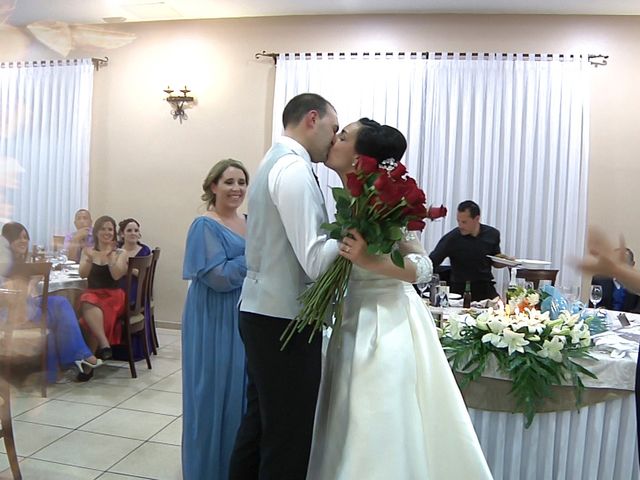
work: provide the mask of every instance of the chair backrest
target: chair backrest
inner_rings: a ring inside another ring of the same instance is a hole
[[[28,309],[26,303],[26,295],[24,295],[24,305],[9,308],[7,325],[9,329],[8,335],[5,335],[5,342],[2,348],[7,350],[10,355],[13,350],[19,350],[26,353],[29,349],[19,345],[11,345],[14,343],[13,334],[21,330],[25,333],[29,333],[23,329],[34,329],[34,322],[39,326],[40,349],[41,389],[42,396],[46,398],[47,384],[46,372],[47,362],[47,316],[51,263],[45,262],[37,263],[16,263],[11,266],[8,276],[13,279],[25,279],[25,284],[23,288],[27,288],[30,280],[36,277],[42,277],[43,284],[41,298],[40,319],[27,318]],[[25,338],[26,346],[36,347],[31,338]]]
[[[523,278],[525,281],[532,282],[534,286],[534,288],[538,288],[541,281],[550,281],[551,285],[555,286],[556,279],[558,274],[559,270],[547,269],[517,269],[516,278]]]
[[[63,249],[64,245],[65,236],[63,235],[53,235],[53,244],[52,242],[53,247],[53,251],[57,252]]]
[[[155,276],[158,262],[160,255],[161,250],[158,246],[152,251],[153,261],[152,259],[151,272],[149,277],[148,294],[149,303],[152,304],[154,299],[154,292]]]
[[[126,301],[125,305],[129,316],[138,315],[144,310],[144,306],[147,298],[148,281],[152,259],[152,254],[146,256],[129,258],[128,263],[128,270],[126,275],[125,290]],[[137,288],[135,294],[135,298],[131,298],[132,288],[133,282],[136,277],[133,273],[137,269]]]

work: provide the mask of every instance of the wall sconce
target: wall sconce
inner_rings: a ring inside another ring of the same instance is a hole
[[[171,114],[175,120],[177,117],[180,121],[181,124],[183,120],[189,119],[184,109],[186,104],[186,107],[195,100],[193,96],[187,96],[190,92],[186,85],[183,89],[179,91],[183,94],[176,96],[172,95],[173,91],[169,85],[164,91],[168,95],[165,99],[173,108]]]

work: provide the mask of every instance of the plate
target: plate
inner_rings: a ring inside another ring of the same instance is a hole
[[[547,267],[551,265],[551,262],[547,261],[536,260],[526,259],[517,259],[517,260],[520,264],[521,267],[526,268],[543,268]]]
[[[487,255],[487,257],[491,259],[495,263],[513,267],[516,266],[520,266],[520,260],[512,260],[504,258],[491,255]]]
[[[457,300],[462,298],[462,295],[455,293],[449,293],[448,296],[449,300]]]

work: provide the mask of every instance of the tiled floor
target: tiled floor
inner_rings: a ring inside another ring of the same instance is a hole
[[[94,378],[88,383],[73,383],[50,386],[47,398],[41,398],[37,389],[15,391],[12,402],[17,451],[24,480],[138,480],[142,479],[181,480],[181,353],[180,332],[175,330],[158,329],[160,348],[157,356],[152,356],[152,370],[147,370],[145,361],[137,362],[138,379],[132,379],[126,362],[110,362],[95,370]],[[0,480],[11,479],[4,443],[0,440]]]

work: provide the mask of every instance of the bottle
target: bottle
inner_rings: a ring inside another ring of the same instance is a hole
[[[463,296],[463,308],[468,309],[471,307],[472,296],[471,291],[471,283],[470,281],[466,281],[465,288]]]
[[[506,295],[507,301],[511,299],[512,296],[515,296],[515,292],[517,289],[517,282],[516,278],[517,274],[517,268],[511,268],[510,273],[510,279]]]

